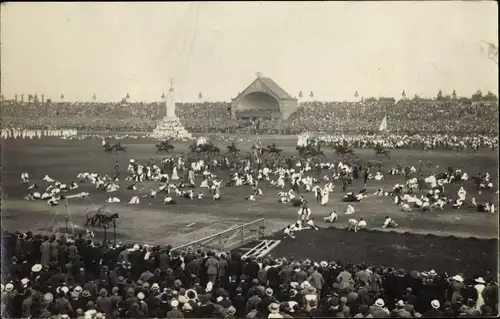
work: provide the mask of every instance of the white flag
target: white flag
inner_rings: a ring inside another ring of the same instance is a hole
[[[387,128],[387,116],[384,116],[384,117],[380,125],[379,130],[380,131],[385,131]]]

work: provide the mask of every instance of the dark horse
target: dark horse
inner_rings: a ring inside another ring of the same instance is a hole
[[[234,143],[231,143],[233,144],[227,146],[228,151],[226,152],[229,153],[237,153],[241,151],[236,147]]]
[[[297,146],[296,149],[301,157],[310,156],[325,156],[324,152],[318,147],[314,147],[310,145],[306,145],[308,146]]]
[[[122,146],[120,142],[118,142],[114,144],[108,144],[110,143],[106,141],[103,145],[105,152],[117,152],[121,151],[122,152],[126,152],[127,148],[128,147]]]
[[[200,145],[195,144],[197,143],[193,143],[193,144],[189,146],[191,152],[196,153],[214,153],[218,154],[220,153],[220,149],[211,143]]]
[[[333,147],[338,155],[339,154],[343,155],[350,154],[350,155],[354,154],[354,150],[348,147],[344,147],[343,145],[337,145]]]
[[[160,143],[156,144],[155,145],[155,146],[157,149],[156,155],[157,154],[160,152],[167,152],[167,153],[174,150],[174,146],[168,141],[161,141]]]
[[[264,153],[267,153],[279,155],[282,151],[282,149],[278,149],[274,143],[271,145],[269,145],[265,148],[264,148],[260,150]]]
[[[384,147],[378,146],[374,148],[375,156],[376,158],[379,155],[383,155],[390,159],[390,151],[383,148]]]

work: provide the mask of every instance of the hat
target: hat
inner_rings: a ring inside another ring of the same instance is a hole
[[[321,267],[327,267],[328,265],[329,264],[325,261],[321,261],[320,264]]]
[[[127,261],[124,261],[122,264],[123,268],[128,269],[132,268],[131,267],[131,263]]]
[[[188,302],[184,304],[182,308],[183,311],[193,310],[193,309],[190,303]]]
[[[410,273],[410,276],[416,279],[420,278],[420,273],[418,271],[414,270],[413,269]]]
[[[396,306],[400,307],[404,307],[405,304],[404,304],[403,300],[399,300],[396,305]]]
[[[180,303],[176,300],[172,300],[171,302],[171,306],[174,308],[177,308],[179,304]]]
[[[181,303],[183,303],[183,304],[188,302],[189,301],[187,297],[185,295],[181,295],[178,297],[178,301]]]
[[[52,293],[49,292],[49,293],[44,294],[43,299],[43,300],[45,303],[49,303],[53,301],[53,297]]]
[[[12,283],[8,283],[7,285],[6,283],[5,290],[8,292],[12,291],[14,287]]]
[[[30,280],[27,278],[23,278],[21,281],[22,287],[25,288],[26,288]]]
[[[82,297],[85,297],[86,298],[91,296],[90,292],[88,290],[84,290],[82,293]]]
[[[480,277],[476,279],[475,278],[475,282],[482,284],[485,284],[486,283],[484,279],[482,278],[484,277]]]
[[[311,285],[307,280],[303,282],[300,284],[300,286],[303,290],[304,289],[311,286]]]
[[[269,288],[268,287],[265,291],[266,295],[271,296],[273,295],[273,289]]]
[[[430,270],[428,274],[431,276],[436,276],[437,275],[436,271],[432,269],[433,270]]]
[[[147,289],[151,288],[150,287],[150,284],[147,282],[145,282],[142,286],[142,288]]]
[[[271,303],[268,307],[269,311],[272,313],[278,313],[279,311],[280,305],[277,303]]]
[[[83,289],[82,288],[81,286],[77,286],[73,289],[74,291],[75,292],[79,294],[81,293]]]
[[[31,269],[31,271],[37,273],[35,272],[40,272],[42,269],[43,268],[41,264],[35,264]]]
[[[79,297],[79,293],[78,293],[74,291],[73,290],[70,294],[72,299],[77,299]]]
[[[463,282],[463,278],[459,275],[454,275],[456,276],[452,277],[452,281],[453,280],[460,282]]]
[[[375,301],[375,306],[382,307],[384,307],[385,303],[383,299],[380,298]]]
[[[237,312],[236,311],[235,307],[231,306],[226,310],[227,314],[232,315],[233,315]]]
[[[140,300],[143,300],[145,297],[144,293],[140,292],[137,294],[137,298]]]
[[[431,305],[433,309],[437,309],[440,308],[440,302],[437,300],[432,300],[431,303]]]
[[[297,289],[299,286],[300,285],[296,282],[291,282],[290,285],[292,288]]]
[[[212,291],[213,285],[213,284],[210,280],[207,284],[205,291],[208,292]]]
[[[70,317],[66,314],[62,314],[59,316],[63,319],[67,319]]]
[[[152,290],[159,290],[159,288],[160,288],[158,283],[154,283],[151,287]]]

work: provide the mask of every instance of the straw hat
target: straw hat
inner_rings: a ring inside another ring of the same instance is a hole
[[[272,303],[268,306],[268,310],[272,313],[279,313],[280,305],[277,303]]]
[[[476,278],[475,281],[477,283],[484,284],[486,283],[484,279],[482,278],[484,277],[478,277],[480,278]]]
[[[41,264],[35,264],[31,269],[31,271],[36,273],[41,271],[43,267]]]
[[[380,298],[375,301],[375,306],[382,307],[384,307],[385,303],[383,299]]]
[[[432,308],[435,309],[439,309],[440,307],[440,302],[437,300],[432,300],[431,303]]]

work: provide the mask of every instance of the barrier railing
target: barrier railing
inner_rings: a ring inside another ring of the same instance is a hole
[[[202,248],[218,250],[220,251],[233,249],[243,245],[251,241],[258,240],[265,237],[264,230],[265,232],[265,220],[263,218],[244,224],[235,226],[223,231],[173,248],[175,250],[191,247],[197,249]]]

